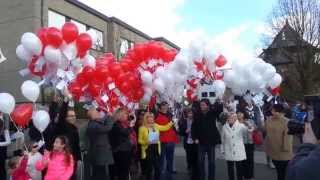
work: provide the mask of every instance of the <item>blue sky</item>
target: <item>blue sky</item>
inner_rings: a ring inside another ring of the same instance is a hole
[[[79,0],[109,16],[115,16],[123,20],[129,24],[154,37],[163,36],[182,47],[186,47],[195,39],[200,37],[213,42],[215,48],[220,52],[233,56],[247,57],[261,47],[261,40],[262,34],[268,34],[266,23],[265,25],[266,20],[277,0],[137,0],[133,1],[123,0]]]

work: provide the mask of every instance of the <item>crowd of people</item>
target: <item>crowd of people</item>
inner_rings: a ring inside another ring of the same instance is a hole
[[[229,180],[251,180],[255,179],[254,154],[256,146],[260,146],[265,141],[265,151],[270,161],[268,165],[275,166],[278,180],[306,178],[311,180],[316,178],[319,173],[312,168],[312,163],[319,163],[319,147],[315,145],[319,138],[315,122],[311,114],[304,105],[298,105],[291,109],[285,102],[277,102],[277,99],[266,101],[263,107],[257,106],[251,98],[242,97],[238,100],[224,101],[217,100],[213,105],[208,99],[193,102],[192,106],[181,108],[181,112],[174,115],[167,102],[161,102],[155,110],[140,109],[132,113],[128,109],[120,108],[110,115],[103,107],[87,106],[87,116],[89,120],[83,136],[76,125],[77,117],[71,100],[66,93],[63,97],[56,96],[50,105],[49,110],[51,122],[42,135],[31,123],[23,135],[20,131],[10,138],[9,127],[9,117],[3,114],[0,123],[1,134],[0,139],[0,179],[6,179],[6,173],[13,180],[58,180],[77,179],[78,168],[79,164],[85,167],[84,173],[86,178],[96,180],[110,179],[127,180],[138,175],[140,180],[172,180],[176,172],[174,159],[175,147],[179,143],[180,135],[186,154],[187,167],[191,180],[216,180],[215,168],[216,150],[219,150],[226,161]],[[24,138],[24,136],[29,136],[24,141],[27,145],[20,151],[16,151],[7,163],[6,148],[14,139]],[[299,148],[295,157],[293,151],[293,137],[296,133],[301,138],[301,142],[309,142]],[[288,131],[296,131],[298,125],[292,130],[288,124],[296,119],[305,130],[302,134]],[[85,141],[86,149],[82,150],[80,146],[80,141]]]

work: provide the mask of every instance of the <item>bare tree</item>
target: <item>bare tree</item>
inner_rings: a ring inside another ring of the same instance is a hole
[[[278,2],[274,8],[270,16],[269,22],[268,22],[273,31],[278,32],[277,36],[284,36],[276,38],[282,40],[274,51],[275,51],[283,58],[287,59],[291,63],[286,64],[287,68],[285,72],[281,72],[286,74],[281,74],[285,77],[287,90],[292,92],[296,89],[295,94],[303,95],[315,93],[319,90],[320,84],[320,64],[319,66],[320,58],[320,0],[278,0]],[[288,29],[293,29],[292,33],[288,35],[287,40],[284,34],[282,35],[281,32],[286,25]],[[279,65],[277,69],[281,69],[283,66]],[[273,43],[277,43],[274,39]],[[273,51],[270,48],[269,51]]]

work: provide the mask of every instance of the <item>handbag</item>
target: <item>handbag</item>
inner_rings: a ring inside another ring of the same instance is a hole
[[[263,144],[263,138],[261,132],[257,130],[254,130],[252,133],[252,139],[254,144],[259,146]]]
[[[288,122],[288,134],[291,135],[297,135],[304,134],[305,130],[305,124],[297,121],[292,120]]]

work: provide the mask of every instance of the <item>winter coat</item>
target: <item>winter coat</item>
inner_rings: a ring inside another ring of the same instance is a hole
[[[288,131],[287,124],[289,120],[283,116],[275,117],[274,115],[270,120],[266,121],[266,152],[269,157],[273,160],[291,160],[291,159],[293,155],[293,136],[287,134]]]
[[[178,143],[178,137],[176,132],[173,126],[169,130],[163,131],[160,130],[160,139],[161,143]],[[171,122],[171,121],[168,115],[163,113],[159,112],[155,120],[155,121],[158,125],[162,125],[163,126]]]
[[[202,145],[216,145],[221,143],[221,138],[218,130],[216,124],[218,113],[215,111],[211,110],[205,114],[201,113],[198,113],[194,115],[194,121],[192,125],[191,131],[193,140],[199,140],[199,144]]]
[[[107,117],[102,119],[96,120],[91,120],[89,121],[86,134],[87,134],[89,142],[89,147],[88,154],[89,160],[92,164],[97,165],[106,165],[113,164],[113,159],[111,146],[109,142],[109,135],[108,135],[111,130],[113,126],[113,120],[109,117]]]
[[[73,173],[74,169],[74,161],[72,155],[69,156],[71,156],[70,158],[71,160],[69,164],[66,164],[65,159],[65,153],[63,152],[52,152],[48,153],[45,153],[42,159],[36,162],[36,169],[40,171],[44,170],[47,166],[47,171],[44,180],[56,180],[58,176],[59,178],[57,179],[62,180],[69,180]],[[43,164],[43,161],[44,159],[48,161],[48,163],[47,165]],[[53,153],[51,158],[50,155],[51,153]]]
[[[306,144],[302,144],[298,149],[296,154],[294,158],[289,162],[286,179],[289,180],[303,180],[301,179],[310,180],[318,180],[320,176],[320,172],[318,169],[320,162],[320,145],[316,145],[307,143]]]
[[[221,147],[221,151],[224,156],[225,160],[230,161],[241,161],[246,159],[246,155],[243,138],[246,133],[248,132],[248,128],[243,124],[236,121],[232,126],[232,127],[227,123],[223,126],[222,131],[221,138],[222,142]]]
[[[124,151],[128,152],[133,150],[133,145],[130,139],[130,134],[134,131],[133,128],[129,127],[127,128],[122,126],[121,124],[122,123],[118,121],[116,122],[115,122],[112,129],[109,134],[110,143],[112,147],[113,152]]]

